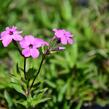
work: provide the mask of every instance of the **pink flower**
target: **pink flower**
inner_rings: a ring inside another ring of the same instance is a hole
[[[35,38],[35,39],[37,43],[37,47],[48,46],[49,46],[48,42],[44,41],[44,40],[39,38]]]
[[[2,32],[0,36],[1,36],[0,39],[1,41],[2,39],[3,46],[6,47],[12,42],[12,40],[18,41],[22,40],[21,32],[22,34],[22,32],[17,30],[17,27],[13,26],[11,27],[6,27],[5,31]]]
[[[27,37],[26,35],[22,41],[20,41],[20,45],[22,49],[23,47],[22,53],[25,57],[29,57],[32,56],[33,58],[37,58],[39,56],[39,52],[38,48],[46,45],[48,46],[48,43],[43,40],[39,38],[36,38],[31,35],[27,35]]]
[[[58,39],[58,41],[64,45],[68,44],[72,44],[73,43],[72,34],[69,32],[63,29],[53,29],[54,33],[54,37]]]

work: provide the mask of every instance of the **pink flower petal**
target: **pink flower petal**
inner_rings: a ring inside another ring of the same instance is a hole
[[[61,39],[61,43],[64,45],[68,44],[67,43],[67,41],[66,37],[62,37]]]
[[[73,44],[73,39],[72,38],[68,38],[68,42],[69,44]]]
[[[22,54],[26,57],[28,57],[32,54],[30,54],[30,49],[28,48],[26,48],[22,50]]]
[[[35,47],[38,48],[44,46],[48,46],[50,44],[48,42],[44,41],[44,40],[39,38],[35,38]]]
[[[6,34],[6,32],[4,31],[2,32],[1,33],[1,38],[5,36]]]
[[[32,35],[29,35],[25,36],[25,41],[26,41],[31,44],[35,44],[35,39]]]
[[[14,35],[13,38],[15,41],[21,41],[23,39],[21,35]]]
[[[6,27],[5,31],[6,30],[7,32],[10,28],[11,27]]]
[[[31,55],[33,58],[37,58],[39,55],[39,51],[37,49],[33,48],[34,49],[30,49]]]
[[[30,43],[29,42],[25,40],[25,38],[22,40],[21,40],[19,44],[20,44],[21,48],[25,48],[29,47]]]
[[[12,38],[10,37],[3,37],[2,40],[3,46],[6,47],[12,42]]]
[[[60,29],[55,31],[55,36],[58,38],[60,38],[64,36],[64,30],[62,29],[63,30]]]

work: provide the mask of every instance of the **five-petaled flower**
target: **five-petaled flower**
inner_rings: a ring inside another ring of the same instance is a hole
[[[13,41],[11,40],[17,41],[21,41],[22,40],[22,36],[21,35],[22,31],[18,31],[17,28],[18,27],[13,26],[11,27],[6,27],[5,31],[1,32],[0,39],[1,41],[2,39],[3,46],[6,47]]]
[[[36,38],[31,35],[28,35],[24,37],[22,41],[20,41],[20,45],[23,50],[22,49],[22,53],[25,57],[29,57],[32,56],[33,58],[37,58],[39,56],[39,52],[38,48],[44,46],[48,46],[48,43],[43,40],[39,38]]]
[[[58,43],[62,43],[64,45],[68,44],[72,44],[74,42],[72,38],[72,34],[69,32],[63,29],[53,29],[54,35],[54,36],[58,41]]]

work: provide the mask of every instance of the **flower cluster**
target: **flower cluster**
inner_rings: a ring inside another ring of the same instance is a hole
[[[1,32],[0,36],[0,40],[1,40],[4,47],[7,47],[10,43],[14,41],[14,42],[18,42],[22,51],[21,52],[24,57],[27,57],[25,58],[32,56],[30,57],[36,58],[38,57],[40,53],[39,52],[39,48],[44,46],[48,46],[48,48],[50,51],[49,47],[50,49],[50,44],[42,39],[34,37],[35,36],[29,35],[25,35],[23,38],[21,34],[23,32],[21,31],[20,31],[16,28],[18,27],[13,26],[11,27],[6,27],[6,29],[2,32]],[[72,38],[72,34],[69,32],[63,29],[53,29],[54,35],[55,36],[51,39],[53,39],[57,40],[57,43],[59,43],[63,45],[70,44],[72,44],[74,42]],[[58,50],[63,50],[64,48],[60,46],[59,45]],[[55,50],[57,49],[55,48],[54,48]]]
[[[63,29],[53,29],[54,33],[54,37],[58,39],[58,42],[62,43],[64,45],[68,44],[72,44],[73,42],[72,38],[72,34],[69,32]]]

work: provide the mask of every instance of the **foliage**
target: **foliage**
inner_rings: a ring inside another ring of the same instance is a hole
[[[37,93],[33,101],[29,98],[26,102],[22,102],[25,98],[24,93],[21,87],[17,83],[23,84],[19,77],[18,70],[16,73],[15,66],[11,67],[17,63],[16,67],[23,66],[22,59],[19,59],[19,55],[15,49],[12,44],[9,48],[2,49],[2,45],[1,44],[0,63],[1,67],[0,68],[0,104],[7,108],[13,109],[16,108],[21,109],[30,105],[29,102],[31,102],[34,108],[45,109],[70,109],[74,108],[76,109],[80,109],[81,106],[86,104],[91,105],[89,104],[97,103],[101,105],[105,105],[109,103],[109,99],[107,96],[109,93],[109,67],[109,39],[108,14],[108,10],[109,5],[108,0],[96,0],[98,1],[91,0],[87,7],[82,6],[76,1],[80,1],[78,0],[22,0],[22,1],[18,0],[0,0],[0,16],[0,31],[2,31],[6,25],[15,25],[23,29],[25,34],[31,33],[38,36],[38,37],[49,38],[50,34],[51,34],[50,30],[54,28],[65,28],[69,30],[74,34],[75,44],[70,47],[66,47],[65,52],[58,53],[55,55],[49,56],[50,60],[46,59],[46,63],[43,67],[36,83],[37,83],[35,87],[38,89],[36,92]],[[30,58],[27,65],[37,69],[39,62],[37,59],[33,62]],[[14,80],[10,79],[10,75],[15,77]],[[44,96],[40,94],[41,90],[44,94],[45,92]],[[19,102],[19,96],[23,100]],[[41,97],[46,99],[40,100]],[[14,81],[17,84],[15,84],[11,81]],[[42,85],[39,85],[41,81]],[[40,34],[43,33],[43,36]]]

